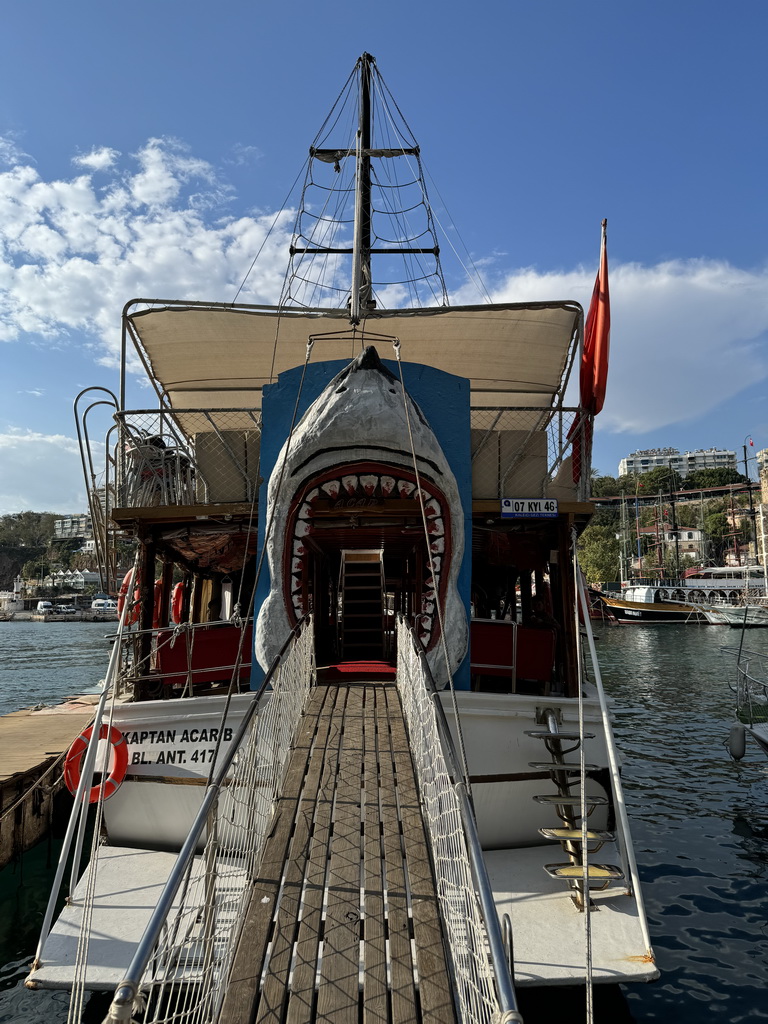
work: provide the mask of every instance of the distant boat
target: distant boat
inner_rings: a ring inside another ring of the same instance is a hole
[[[726,624],[727,619],[714,613],[711,619],[708,614],[709,610],[729,607],[743,607],[744,603],[764,592],[765,576],[762,565],[704,567],[688,570],[679,579],[637,579],[624,586],[619,596],[603,596],[603,602],[620,623],[695,623]]]
[[[768,627],[768,609],[765,605],[749,604],[739,605],[720,605],[704,606],[702,610],[708,622],[715,625],[725,625],[735,628],[753,628]]]

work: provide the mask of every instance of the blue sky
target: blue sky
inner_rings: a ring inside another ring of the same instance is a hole
[[[612,307],[612,358],[606,404],[597,422],[594,465],[613,475],[621,457],[642,446],[741,448],[749,434],[758,448],[768,447],[768,231],[766,113],[768,7],[760,0],[723,5],[705,0],[627,1],[497,0],[471,5],[431,0],[263,4],[233,0],[136,0],[132,3],[32,0],[3,6],[0,92],[0,514],[28,508],[75,512],[84,506],[71,408],[74,395],[89,383],[117,387],[114,363],[122,305],[133,297],[232,299],[271,220],[301,169],[308,147],[361,51],[371,51],[423,150],[433,200],[444,223],[454,225],[495,299],[574,298],[587,304],[596,271],[601,218],[608,217]],[[243,299],[273,301],[284,261],[285,234],[279,232]],[[449,289],[460,299],[463,281],[449,268]]]

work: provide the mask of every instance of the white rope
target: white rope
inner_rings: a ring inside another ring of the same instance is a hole
[[[416,454],[406,391],[403,374],[399,339],[394,339],[393,345],[400,378],[402,397],[413,469],[416,480],[416,492],[418,496],[431,578],[434,586],[435,574],[423,492]],[[463,733],[453,677],[445,634],[443,611],[437,587],[435,585],[435,606],[440,632],[440,640],[451,697],[456,726],[463,772],[468,791],[471,797],[471,786]]]
[[[593,1024],[594,1017],[593,968],[593,955],[590,900],[588,838],[589,826],[587,814],[585,737],[583,682],[584,677],[583,654],[580,634],[578,573],[581,571],[577,560],[577,534],[574,528],[572,534],[573,565],[574,579],[576,583],[574,597],[574,626],[576,634],[578,701],[580,780],[581,848],[583,871],[582,875],[585,929],[585,1014],[586,1024]]]

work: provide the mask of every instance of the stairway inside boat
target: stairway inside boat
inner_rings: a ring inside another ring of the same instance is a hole
[[[341,551],[339,595],[340,593],[340,647],[343,660],[380,660],[384,655],[384,582],[383,551],[379,549],[358,549]]]

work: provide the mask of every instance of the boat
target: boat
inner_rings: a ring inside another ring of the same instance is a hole
[[[232,1022],[248,1019],[519,1020],[518,989],[580,984],[590,1001],[594,987],[657,977],[611,726],[576,545],[594,510],[588,499],[590,439],[607,375],[607,261],[603,229],[600,269],[589,317],[574,300],[449,306],[418,149],[371,56],[364,53],[313,146],[291,245],[289,282],[279,305],[138,299],[124,307],[121,383],[77,396],[76,407],[106,592],[119,594],[120,619],[95,721],[68,753],[65,770],[75,805],[28,986],[69,989],[76,1008],[89,990],[112,994],[108,1021],[127,1020],[141,1003],[144,1020]],[[86,418],[102,405],[112,406],[103,489],[95,490]],[[157,398],[153,408],[126,408],[127,375],[138,359]],[[81,869],[89,800],[97,820],[88,865]],[[566,404],[566,384],[579,359],[582,385],[575,405]],[[134,566],[119,568],[117,543],[136,540]],[[328,283],[336,300],[317,305],[316,291]],[[353,105],[351,138],[336,138]],[[406,227],[405,208],[421,216],[419,227]],[[69,898],[54,922],[62,882]],[[422,283],[435,298],[418,303]]]
[[[707,621],[704,607],[685,599],[685,592],[680,588],[660,586],[656,585],[636,585],[626,587],[619,597],[603,595],[602,600],[608,611],[619,624],[699,623]]]
[[[759,628],[768,627],[768,609],[765,605],[745,603],[741,605],[719,604],[708,606],[703,606],[703,613],[710,624],[725,625],[738,629],[749,628]]]
[[[603,603],[620,624],[696,623],[727,624],[746,603],[757,608],[757,596],[763,592],[765,578],[763,566],[746,566],[715,566],[699,567],[686,570],[680,578],[666,579],[640,578],[625,582],[619,595],[603,595]],[[761,611],[749,616],[757,624],[762,617]]]
[[[735,720],[730,730],[726,744],[728,751],[735,760],[741,760],[746,752],[746,737],[752,737],[762,751],[768,755],[768,655],[744,647],[743,636],[738,647],[725,646],[720,648],[726,664],[726,677],[728,684],[735,696]]]

